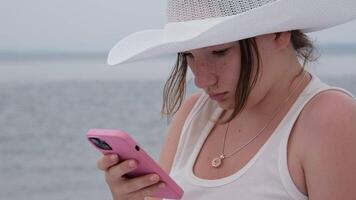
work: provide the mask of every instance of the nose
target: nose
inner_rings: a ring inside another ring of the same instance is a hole
[[[193,69],[192,71],[194,75],[194,80],[195,84],[198,88],[202,88],[202,89],[210,87],[215,85],[216,84],[218,79],[215,73],[209,69],[209,66],[203,66],[199,67],[196,67],[194,71]]]

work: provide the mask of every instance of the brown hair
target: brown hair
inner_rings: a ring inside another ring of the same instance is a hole
[[[233,112],[226,122],[231,120],[242,111],[247,101],[249,94],[257,81],[260,69],[260,56],[255,39],[253,38],[247,38],[249,39],[239,40],[241,56],[241,70],[239,80],[237,84],[235,95],[235,102],[236,104]],[[186,75],[188,67],[186,59],[183,53],[178,53],[176,62],[167,81],[166,82],[163,91],[163,101],[161,113],[170,117],[178,110],[181,105],[185,95]],[[302,73],[307,62],[315,61],[314,52],[315,48],[307,35],[298,30],[293,30],[291,33],[291,42],[298,58],[303,59],[303,68],[295,78]],[[256,69],[256,73],[254,77],[252,76],[254,61],[257,61]],[[276,33],[277,37],[279,37],[280,33]]]

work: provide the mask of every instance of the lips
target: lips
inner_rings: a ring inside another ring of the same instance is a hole
[[[213,93],[209,94],[209,97],[213,100],[217,101],[221,101],[225,99],[224,98],[227,93],[228,92],[223,92],[221,93]]]

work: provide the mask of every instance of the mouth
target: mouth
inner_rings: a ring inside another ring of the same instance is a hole
[[[209,94],[209,96],[212,100],[219,101],[223,101],[225,96],[228,92],[223,92],[221,93],[213,93]]]

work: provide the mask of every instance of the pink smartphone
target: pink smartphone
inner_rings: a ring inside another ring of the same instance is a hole
[[[153,173],[157,173],[160,177],[160,181],[165,182],[166,186],[165,188],[159,189],[151,196],[153,197],[173,199],[181,199],[184,192],[156,162],[137,144],[133,138],[123,131],[119,130],[101,129],[92,129],[87,132],[87,137],[91,144],[92,144],[100,151],[105,155],[108,154],[118,154],[120,159],[120,160],[135,159],[138,163],[137,168],[133,171],[124,175],[127,178],[131,178],[148,174]]]

